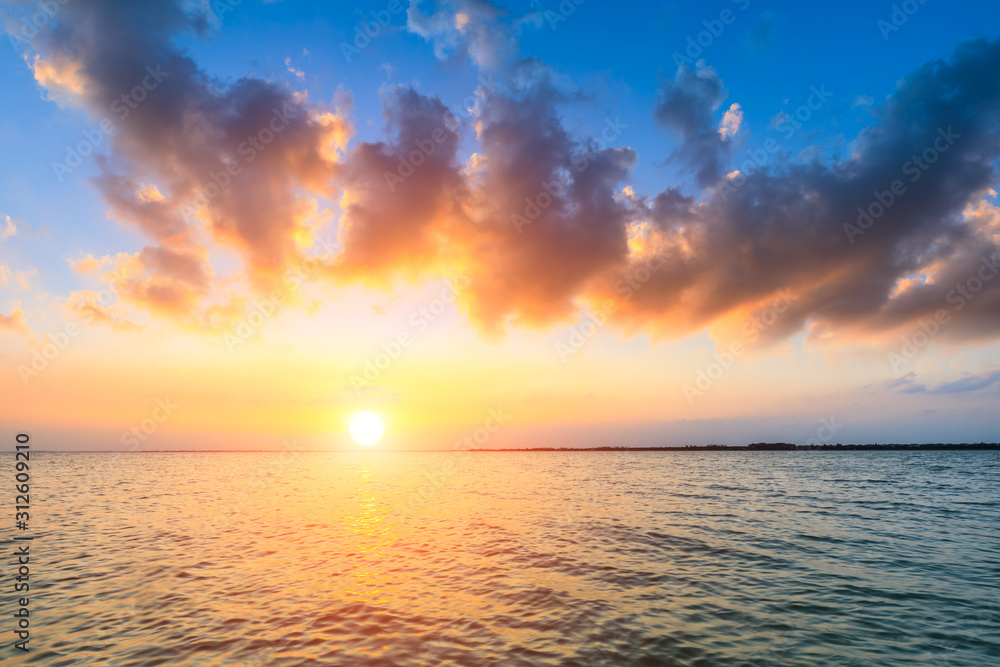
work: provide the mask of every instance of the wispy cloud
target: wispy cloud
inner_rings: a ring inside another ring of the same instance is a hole
[[[530,11],[520,16],[486,0],[451,0],[427,2],[420,0],[411,0],[407,13],[407,29],[431,42],[436,57],[442,60],[459,60],[468,58],[480,67],[496,68],[518,52],[518,37],[524,25],[539,27],[543,24],[539,12]],[[420,5],[430,5],[427,12]]]
[[[0,331],[8,331],[23,334],[30,337],[33,336],[33,331],[27,323],[21,305],[20,301],[13,302],[11,311],[9,315],[0,312]]]
[[[947,395],[977,392],[1000,384],[1000,369],[978,375],[969,374],[958,380],[942,383],[933,388],[929,388],[922,384],[913,384],[904,389],[903,393],[938,395]]]
[[[5,222],[0,231],[0,245],[17,234],[17,228],[11,217],[8,214],[5,218]]]

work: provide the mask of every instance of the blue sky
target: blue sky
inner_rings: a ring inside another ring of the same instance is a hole
[[[877,22],[892,16],[892,3],[845,2],[834,6],[807,6],[796,2],[742,3],[637,3],[624,10],[587,1],[564,21],[522,27],[520,55],[542,59],[594,98],[564,111],[584,134],[602,126],[605,116],[619,115],[629,127],[623,143],[642,143],[636,181],[651,191],[682,170],[664,165],[673,144],[672,136],[656,126],[650,113],[662,78],[675,75],[674,52],[684,55],[689,43],[727,8],[737,17],[699,56],[725,79],[730,98],[743,106],[749,148],[769,136],[781,137],[770,125],[776,114],[806,102],[811,86],[826,85],[835,95],[785,147],[795,152],[816,141],[829,152],[844,152],[844,143],[873,121],[870,112],[855,103],[863,95],[878,101],[891,94],[899,77],[926,62],[947,56],[961,39],[997,36],[989,27],[1000,24],[1000,7],[976,2],[952,3],[928,2],[885,40]],[[406,11],[390,15],[392,22],[348,63],[340,44],[353,44],[354,29],[373,12],[387,11],[387,3],[258,2],[247,0],[223,15],[207,35],[178,37],[208,73],[224,85],[248,74],[296,86],[301,83],[286,67],[285,60],[305,73],[311,97],[330,101],[339,90],[350,91],[359,140],[377,139],[383,130],[378,89],[384,82],[411,83],[439,95],[456,111],[474,91],[482,74],[467,62],[440,63],[417,35],[405,31]],[[86,185],[87,167],[67,177],[55,196],[38,197],[40,191],[51,193],[52,163],[93,124],[86,113],[46,101],[20,53],[11,48],[0,51],[0,83],[6,102],[0,135],[0,196],[8,213],[32,219],[73,217],[80,236],[66,237],[67,247],[77,248],[88,239],[83,230],[99,226],[102,236],[120,232],[105,223],[100,198]],[[559,4],[514,2],[506,5],[514,15],[541,8],[555,13]],[[65,288],[71,278],[67,273],[54,287]],[[754,43],[753,35],[768,36]]]

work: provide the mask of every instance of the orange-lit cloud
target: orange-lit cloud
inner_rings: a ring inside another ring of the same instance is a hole
[[[741,128],[743,119],[743,112],[741,106],[737,103],[733,103],[723,116],[719,129],[720,136],[724,139],[728,139],[733,137],[738,133]]]
[[[400,85],[381,90],[387,137],[354,145],[346,102],[322,104],[270,81],[248,78],[226,85],[213,81],[175,42],[176,35],[205,29],[207,9],[179,2],[125,4],[99,0],[64,5],[61,28],[36,45],[43,53],[32,61],[38,83],[55,92],[69,92],[98,119],[141,83],[147,93],[116,125],[110,152],[98,158],[99,176],[95,180],[115,219],[142,232],[148,245],[117,261],[123,304],[196,328],[238,311],[247,287],[260,293],[284,288],[286,272],[315,252],[318,209],[339,201],[339,250],[319,271],[335,288],[352,283],[386,286],[456,274],[468,277],[460,308],[481,331],[498,335],[512,326],[543,328],[569,320],[583,307],[613,302],[612,326],[627,333],[678,336],[708,327],[717,338],[734,338],[784,290],[794,296],[760,338],[774,343],[803,331],[824,340],[836,330],[876,339],[934,314],[998,249],[996,214],[988,202],[1000,149],[1000,93],[990,83],[1000,62],[1000,42],[979,41],[962,44],[950,59],[920,68],[903,79],[878,111],[879,122],[856,136],[849,157],[824,164],[795,162],[774,149],[771,167],[734,162],[733,145],[743,123],[740,105],[722,106],[729,93],[712,67],[683,65],[663,86],[650,113],[678,142],[671,161],[688,169],[699,192],[686,192],[686,184],[664,183],[659,193],[641,194],[628,182],[640,156],[620,138],[622,122],[611,116],[599,139],[575,134],[564,126],[562,110],[586,98],[542,61],[515,61],[519,29],[538,22],[538,15],[515,16],[484,0],[465,0],[408,9],[407,29],[427,39],[441,59],[467,58],[483,68],[503,68],[497,84],[480,87],[469,118],[457,119],[435,95]],[[966,301],[946,337],[992,337],[1000,334],[1000,299],[994,289]],[[908,159],[938,145],[939,158],[902,197],[855,232],[873,195],[904,174]],[[236,273],[218,271],[210,262],[217,245],[236,252],[243,264]],[[119,40],[122,23],[143,27],[141,39]],[[97,260],[87,257],[73,264],[79,274],[95,273]]]
[[[74,272],[85,275],[93,274],[102,267],[103,263],[101,259],[97,259],[92,254],[88,254],[78,260],[69,260],[70,265]]]
[[[14,237],[17,233],[17,228],[11,217],[7,214],[3,225],[0,229],[0,243],[2,243],[8,239]]]
[[[139,229],[151,243],[136,254],[120,297],[154,314],[189,321],[196,312],[218,307],[218,293],[226,288],[209,263],[209,252],[214,243],[235,249],[245,261],[245,279],[260,292],[280,287],[285,271],[305,258],[300,240],[315,236],[311,221],[315,207],[308,194],[331,198],[337,193],[332,179],[337,161],[353,131],[342,110],[311,103],[307,96],[263,80],[243,79],[226,88],[213,83],[172,41],[176,31],[203,30],[208,11],[172,2],[144,6],[98,1],[65,5],[59,17],[61,28],[32,43],[42,52],[30,60],[38,83],[54,94],[69,93],[92,114],[95,121],[110,120],[115,130],[110,155],[96,157],[101,172],[95,180],[116,219]],[[122,40],[118,31],[122,20],[145,31],[140,39]],[[79,273],[96,271],[95,259],[89,257],[73,264]]]
[[[2,330],[33,336],[33,331],[27,323],[20,302],[15,301],[12,305],[12,309],[9,315],[0,312],[0,330]]]
[[[58,54],[53,54],[48,58],[43,60],[38,54],[29,63],[37,82],[50,92],[55,100],[61,104],[64,98],[70,98],[84,95],[87,83],[86,78],[81,74],[82,63],[76,59]]]
[[[71,293],[66,301],[66,307],[72,314],[80,316],[86,325],[104,326],[119,332],[138,332],[142,330],[141,326],[129,320],[122,310],[101,304],[103,298],[101,294],[94,291],[84,290]]]
[[[447,239],[460,237],[470,221],[464,210],[469,194],[457,155],[459,139],[457,121],[440,100],[424,96],[409,88],[389,87],[383,92],[384,114],[394,139],[388,142],[364,143],[352,151],[342,166],[339,180],[342,185],[340,239],[344,250],[329,270],[337,280],[385,283],[399,276],[412,278],[447,270],[447,266],[461,256],[462,250],[451,248]]]

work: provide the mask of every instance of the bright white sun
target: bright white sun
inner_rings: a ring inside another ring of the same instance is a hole
[[[384,432],[384,426],[382,420],[376,413],[369,411],[365,411],[354,416],[350,424],[350,432],[354,440],[360,445],[369,446],[375,444],[380,440]]]

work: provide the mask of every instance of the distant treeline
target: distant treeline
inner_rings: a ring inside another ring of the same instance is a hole
[[[708,445],[700,446],[682,446],[621,447],[608,446],[585,448],[559,447],[542,447],[518,449],[473,449],[469,451],[644,451],[683,451],[692,452],[713,450],[736,451],[777,451],[800,450],[933,450],[1000,450],[1000,443],[920,444],[849,444],[799,445],[787,443],[752,443],[745,446]]]
[[[795,449],[822,449],[873,450],[994,450],[1000,450],[1000,443],[964,443],[954,444],[937,443],[933,444],[860,444],[812,445],[796,446]]]

